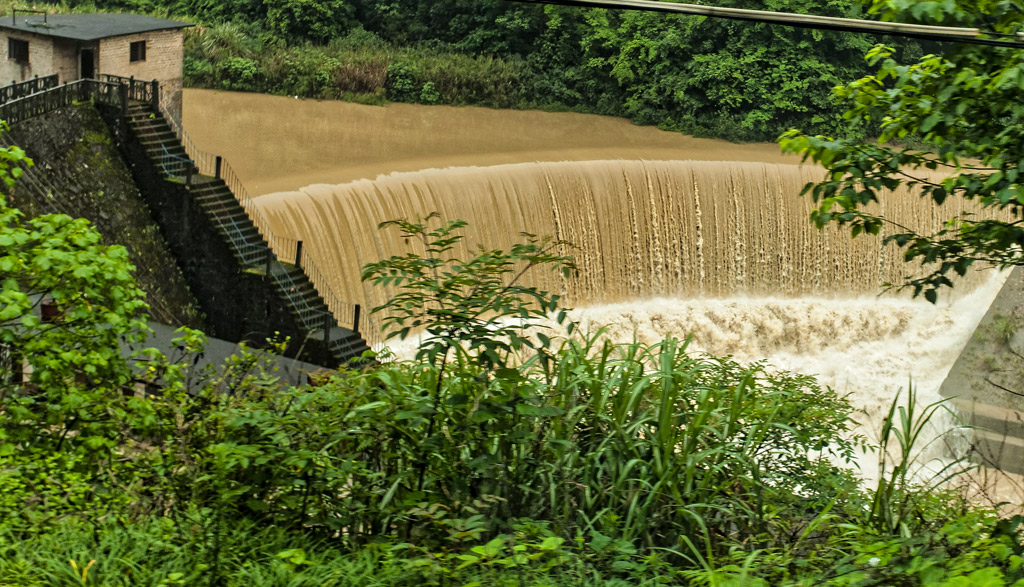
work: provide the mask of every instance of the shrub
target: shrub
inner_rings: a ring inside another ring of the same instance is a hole
[[[230,57],[219,64],[219,78],[223,89],[252,91],[255,88],[257,79],[260,73],[259,67],[256,62],[250,59],[238,57]]]
[[[429,82],[424,83],[420,93],[419,102],[423,104],[437,104],[440,100],[441,97],[438,91],[437,91],[433,82],[427,81]]]
[[[401,63],[395,62],[388,66],[384,83],[385,95],[389,100],[400,102],[414,102],[416,97],[416,92],[417,84],[414,78],[413,70],[409,67]]]

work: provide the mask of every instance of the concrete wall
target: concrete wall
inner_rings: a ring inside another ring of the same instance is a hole
[[[54,57],[54,38],[17,31],[0,31],[0,85],[6,85],[14,81],[24,81],[36,76],[42,77],[57,73]],[[11,38],[29,42],[29,62],[21,62],[8,58],[8,42]]]
[[[98,73],[112,74],[147,81],[156,80],[160,81],[162,108],[180,124],[181,112],[181,98],[183,79],[183,32],[179,29],[149,32],[100,40],[98,66]],[[139,41],[146,41],[146,60],[130,62],[130,44]]]
[[[951,399],[959,412],[963,423],[973,427],[969,432],[971,437],[971,457],[974,462],[995,467],[1008,472],[1024,474],[1024,268],[1018,267],[1013,269],[1002,288],[949,372],[939,391],[942,396]]]
[[[53,71],[50,72],[59,74],[59,83],[63,83],[73,81],[80,79],[80,70],[79,57],[78,53],[80,44],[66,39],[53,39],[53,55],[52,59]]]

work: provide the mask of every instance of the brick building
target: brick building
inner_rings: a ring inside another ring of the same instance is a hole
[[[193,25],[177,21],[130,14],[19,14],[17,10],[12,17],[0,17],[0,52],[7,46],[7,58],[0,61],[0,85],[57,74],[61,83],[108,74],[160,82],[162,107],[167,114],[180,122],[183,64],[183,29]]]

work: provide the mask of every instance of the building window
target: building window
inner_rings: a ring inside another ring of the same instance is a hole
[[[138,41],[130,43],[130,62],[146,61],[146,41]]]
[[[28,41],[10,38],[8,48],[9,58],[19,62],[26,63],[29,61],[29,45]]]

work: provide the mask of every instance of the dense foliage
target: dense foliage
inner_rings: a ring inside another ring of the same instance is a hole
[[[952,276],[965,274],[971,266],[1002,267],[1024,265],[1022,215],[1024,211],[1024,141],[1024,111],[1019,98],[1024,85],[1024,54],[1022,50],[962,44],[942,54],[927,55],[915,61],[900,60],[890,47],[878,46],[868,56],[877,72],[835,90],[850,105],[845,117],[855,125],[878,125],[882,130],[877,142],[790,132],[781,138],[782,146],[826,167],[826,180],[806,187],[818,204],[812,218],[819,226],[831,223],[850,226],[853,234],[884,234],[884,240],[905,248],[905,260],[925,263],[928,270],[924,275],[908,278],[906,285],[934,302],[939,288],[952,285]],[[902,17],[929,24],[979,26],[996,33],[1015,34],[1024,24],[1024,14],[1015,2],[915,2],[912,10],[903,10],[905,2],[875,0],[874,9],[889,18]],[[934,234],[922,234],[885,218],[873,204],[880,200],[883,188],[890,190],[904,184],[939,206],[951,197],[977,201],[986,211],[985,216],[955,216]]]
[[[913,484],[912,443],[927,418],[914,415],[914,400],[890,414],[882,440],[900,445],[877,490],[865,490],[846,467],[862,440],[851,434],[851,408],[845,399],[804,376],[688,352],[685,342],[613,345],[596,335],[550,336],[502,321],[546,313],[557,298],[517,282],[524,271],[551,265],[572,266],[540,240],[462,261],[447,257],[462,223],[395,222],[420,248],[367,267],[366,277],[397,287],[400,293],[383,308],[398,333],[412,321],[428,328],[421,359],[341,371],[308,388],[286,388],[245,350],[220,367],[196,368],[203,335],[185,328],[169,356],[151,349],[125,360],[116,341],[138,336],[141,305],[114,303],[125,295],[115,286],[92,290],[82,283],[84,310],[65,303],[66,316],[54,323],[70,341],[52,340],[54,361],[67,361],[66,370],[34,370],[22,379],[16,361],[5,363],[0,399],[0,585],[617,585],[1007,585],[1022,579],[1019,519],[1001,520],[991,511],[970,506],[956,495]],[[0,259],[25,258],[66,257],[70,245],[61,237],[32,241],[16,211],[4,207]],[[94,248],[95,230],[74,220],[75,275],[106,268],[118,282],[128,267],[119,248]],[[37,324],[30,309],[5,330],[6,349],[32,361],[26,334]],[[29,264],[6,280],[6,289],[39,288],[46,268]],[[95,321],[76,319],[92,308],[114,328],[97,330]],[[63,216],[31,220],[32,227],[67,226]],[[75,341],[89,332],[93,353],[79,354]]]
[[[770,140],[794,125],[824,134],[839,131],[842,112],[829,94],[832,87],[865,74],[862,56],[876,39],[869,36],[632,11],[571,8],[501,0],[147,0],[96,0],[93,8],[139,11],[196,20],[202,25],[187,33],[185,72],[191,86],[380,103],[386,100],[421,103],[472,104],[499,107],[565,109],[629,117],[638,123],[731,140]],[[806,0],[723,0],[716,5],[840,16],[861,16],[861,4],[856,0],[813,2]],[[920,54],[916,42],[901,45],[912,54]]]

